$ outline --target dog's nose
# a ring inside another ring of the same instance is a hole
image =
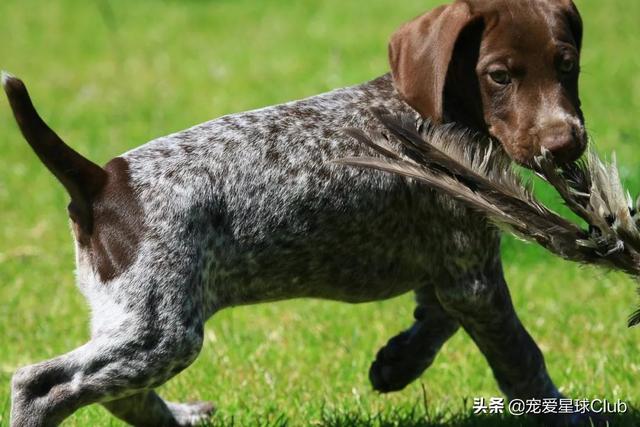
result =
[[[572,125],[566,124],[560,124],[558,125],[550,126],[544,129],[539,136],[540,146],[545,148],[551,152],[558,163],[566,163],[576,160],[582,153],[584,146],[582,133]]]

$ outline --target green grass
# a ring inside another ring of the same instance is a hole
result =
[[[386,71],[386,39],[400,23],[436,4],[433,0],[370,0],[366,2],[337,0],[87,1],[3,0],[0,4],[0,66],[25,79],[41,112],[66,141],[95,161],[102,162],[148,140],[220,115],[298,98],[370,79]],[[220,407],[214,423],[221,425],[315,425],[338,426],[385,425],[520,425],[521,420],[470,416],[470,402],[474,396],[498,396],[499,392],[486,363],[470,339],[462,332],[448,342],[432,367],[420,379],[400,393],[382,396],[372,392],[367,380],[368,367],[379,345],[410,323],[413,304],[409,295],[389,301],[355,306],[321,301],[299,300],[226,310],[207,323],[205,346],[196,364],[160,389],[165,397],[176,400],[210,399]],[[80,345],[88,336],[86,305],[73,283],[73,250],[65,212],[66,194],[21,139],[5,102],[0,102],[0,423],[8,424],[10,375],[19,366],[50,358]],[[506,273],[519,315],[544,352],[551,375],[564,392],[572,396],[620,399],[640,406],[640,359],[637,355],[640,329],[626,329],[626,317],[638,304],[633,282],[625,277],[563,262],[530,245],[508,238],[504,244]],[[640,190],[640,119],[640,39],[637,32],[640,4],[637,0],[583,1],[579,1],[586,25],[581,92],[589,129],[601,152],[617,151],[625,179],[633,189]],[[64,423],[68,426],[120,425],[96,405],[80,411]],[[640,425],[637,413],[618,419],[620,425]],[[539,188],[542,197],[557,206],[556,198],[548,189]]]

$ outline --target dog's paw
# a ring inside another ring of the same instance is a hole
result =
[[[374,389],[383,393],[397,391],[401,390],[421,375],[424,371],[432,362],[432,358],[425,356],[411,339],[411,335],[409,331],[405,331],[389,340],[389,342],[382,348],[378,352],[375,360],[372,364],[369,371],[369,379]]]
[[[213,403],[207,402],[179,403],[167,402],[167,406],[173,415],[178,427],[188,427],[197,426],[209,420],[215,411]]]

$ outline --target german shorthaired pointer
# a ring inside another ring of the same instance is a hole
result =
[[[153,390],[193,363],[202,346],[204,321],[225,307],[298,297],[324,298],[355,303],[384,299],[412,291],[416,293],[415,323],[380,350],[368,373],[374,388],[384,393],[401,389],[419,376],[432,362],[438,350],[462,325],[486,357],[502,390],[508,398],[555,397],[560,395],[546,371],[541,352],[516,316],[502,273],[498,232],[479,216],[450,199],[401,178],[378,172],[357,170],[332,163],[332,159],[374,154],[342,131],[351,126],[372,134],[383,131],[370,109],[380,108],[437,122],[456,122],[498,140],[507,156],[526,166],[543,145],[565,161],[580,155],[586,140],[578,94],[578,67],[582,32],[580,15],[570,0],[459,0],[425,14],[402,26],[391,38],[389,53],[392,73],[360,85],[277,106],[226,116],[153,141],[98,166],[69,148],[38,116],[21,81],[5,73],[2,82],[21,131],[44,164],[62,183],[72,198],[68,208],[76,247],[77,282],[92,307],[91,340],[63,356],[18,369],[12,380],[11,426],[55,426],[82,406],[99,402],[120,419],[137,426],[190,426],[209,416],[213,407],[207,403],[185,404],[165,402]]]

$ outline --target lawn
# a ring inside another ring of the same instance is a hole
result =
[[[0,2],[0,66],[25,79],[42,114],[70,145],[99,163],[148,140],[224,114],[282,102],[365,81],[386,72],[386,41],[393,30],[402,22],[437,4],[434,0],[370,1],[318,0],[176,0],[152,1],[4,0]],[[366,376],[376,350],[412,320],[413,298],[408,295],[393,300],[355,306],[324,301],[298,300],[226,310],[208,322],[203,352],[194,365],[159,390],[171,400],[211,399],[219,406],[214,425],[469,425],[520,425],[521,419],[470,415],[472,397],[500,395],[488,366],[468,336],[461,332],[446,344],[433,366],[417,381],[400,393],[379,395],[371,390]],[[5,101],[1,101],[0,114],[0,425],[8,425],[10,376],[17,367],[59,355],[83,343],[88,336],[86,304],[74,285],[73,252],[66,214],[66,193],[35,157],[18,132]],[[504,243],[506,273],[519,315],[545,354],[550,373],[563,392],[575,398],[619,399],[640,407],[640,358],[637,352],[640,330],[626,328],[626,318],[639,304],[634,282],[623,276],[565,263],[526,243],[507,237]],[[636,152],[640,137],[640,36],[640,3],[636,0],[583,1],[578,1],[585,23],[581,92],[588,128],[600,152],[616,151],[626,183],[640,193],[640,157]],[[65,426],[120,426],[100,406],[88,406],[66,421]],[[640,417],[637,412],[620,418],[615,425],[640,425]],[[538,185],[539,195],[557,207],[558,202],[548,189]]]

